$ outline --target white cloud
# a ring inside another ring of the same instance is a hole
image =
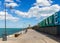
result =
[[[28,12],[22,12],[18,10],[15,10],[15,13],[23,17],[29,18],[34,17],[38,18],[42,17],[46,17],[50,16],[55,13],[59,11],[60,10],[60,6],[56,4],[51,6],[39,8],[39,6],[35,6],[30,8]]]
[[[50,16],[55,13],[59,11],[60,10],[60,6],[56,4],[48,7],[45,7],[39,8],[39,6],[35,6],[29,9],[31,10],[29,10],[30,14],[29,15],[33,14],[32,15],[32,17],[37,17],[38,18],[42,17],[46,17]]]
[[[53,1],[51,0],[47,0],[51,3],[53,3]]]
[[[18,4],[14,2],[12,3],[5,3],[7,7],[11,7],[10,6],[14,7],[18,6]]]
[[[6,19],[12,21],[18,21],[20,19],[16,17],[14,17],[10,14],[7,12],[6,13]],[[5,13],[6,12],[2,11],[0,13],[0,20],[4,20],[5,18]]]
[[[5,3],[7,7],[11,7],[9,6],[14,7],[18,6],[19,5],[15,2],[13,1],[15,0],[5,0],[5,1],[4,5]],[[10,3],[7,3],[8,2]]]
[[[30,8],[28,12],[22,12],[18,10],[15,10],[15,13],[23,17],[30,18],[32,17],[39,18],[39,19],[43,17],[44,18],[45,18],[52,15],[53,14],[59,11],[60,10],[60,6],[57,4],[51,5],[51,3],[54,3],[50,0],[36,0],[35,6]],[[41,6],[43,7],[40,7]]]
[[[36,0],[36,1],[35,5],[40,6],[50,6],[52,2],[51,0]]]
[[[13,0],[5,0],[5,2],[13,2]]]
[[[30,17],[30,14],[29,16],[27,12],[22,12],[18,10],[14,10],[16,11],[14,12],[20,16],[28,18]]]

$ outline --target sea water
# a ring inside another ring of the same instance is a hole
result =
[[[6,28],[7,35],[10,35],[23,30],[22,28]],[[5,28],[0,28],[0,38],[3,36],[1,35],[5,33]]]

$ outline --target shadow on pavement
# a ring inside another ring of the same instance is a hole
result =
[[[60,43],[60,36],[58,35],[53,35],[41,32],[37,30],[34,31],[36,31],[52,39]]]

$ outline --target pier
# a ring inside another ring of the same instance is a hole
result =
[[[15,38],[15,37],[13,36],[14,34],[10,37],[7,38],[7,41],[2,41],[2,39],[0,39],[0,43],[59,43],[60,41],[58,38],[55,37],[50,35],[52,35],[44,34],[44,33],[41,33],[31,29],[28,29],[27,33],[19,35],[18,37]],[[52,38],[55,38],[56,40],[52,39]],[[49,37],[52,37],[52,38]],[[50,36],[48,37],[48,36]],[[57,41],[58,40],[58,41]]]

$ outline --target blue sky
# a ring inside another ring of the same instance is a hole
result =
[[[7,18],[6,16],[7,24],[6,22],[7,28],[21,28],[28,27],[29,24],[32,26],[36,25],[38,23],[42,20],[49,16],[50,16],[55,13],[59,11],[60,9],[60,1],[58,0],[0,0],[0,28],[4,28],[4,23],[5,25],[4,19],[5,15],[4,17],[5,13],[4,9],[5,7],[4,5],[6,4],[6,14]],[[8,8],[10,7],[11,5],[13,9]]]

